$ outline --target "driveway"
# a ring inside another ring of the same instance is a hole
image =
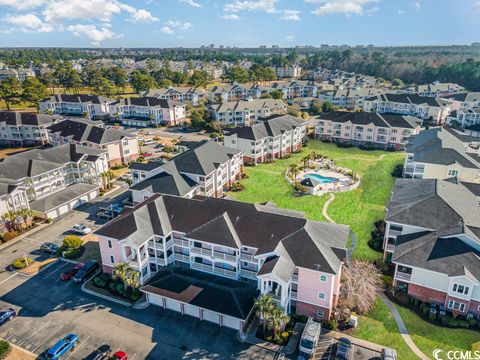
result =
[[[91,359],[95,350],[101,346],[108,346],[115,351],[121,349],[129,355],[129,359],[265,359],[275,359],[277,355],[260,347],[243,344],[237,341],[236,332],[216,325],[153,306],[140,310],[131,309],[93,296],[82,292],[79,285],[69,282],[64,282],[59,279],[60,273],[72,265],[60,260],[33,277],[16,276],[3,283],[0,289],[0,308],[12,306],[19,311],[19,316],[0,327],[0,336],[17,345],[25,348],[38,355],[42,354],[60,338],[72,331],[79,336],[80,342],[64,359]]]

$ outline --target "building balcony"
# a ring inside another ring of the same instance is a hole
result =
[[[294,282],[298,283],[298,274],[292,274],[292,282]]]
[[[233,255],[217,251],[214,251],[213,253],[213,257],[219,259],[221,259],[233,262],[237,262],[238,259],[236,255]]]
[[[174,260],[189,263],[190,261],[190,257],[187,255],[182,254],[178,253],[174,253]]]
[[[189,247],[189,242],[188,240],[184,240],[175,238],[173,238],[173,244],[176,245],[185,247]]]
[[[211,257],[212,255],[212,251],[211,249],[207,249],[195,247],[192,247],[190,250],[191,253],[203,255]]]
[[[397,230],[389,230],[388,235],[390,237],[395,237],[401,235],[402,232]]]
[[[256,264],[257,260],[253,258],[255,257],[254,256],[249,254],[241,253],[240,254],[240,259],[246,261],[255,262]]]
[[[237,274],[236,271],[234,271],[226,269],[215,267],[214,268],[214,273],[225,276],[231,278],[235,279],[237,278]]]
[[[399,272],[397,272],[396,275],[396,279],[408,281],[412,280],[411,279],[411,274]]]
[[[395,248],[395,245],[391,244],[387,244],[386,249],[387,252],[394,252]]]
[[[213,272],[213,267],[214,266],[205,264],[199,263],[194,262],[192,263],[191,264],[191,268],[194,269],[209,272]]]
[[[297,298],[297,291],[292,289],[290,294],[290,298],[293,300],[296,300]]]
[[[256,279],[257,273],[254,271],[249,270],[245,269],[240,269],[240,275],[247,278]]]

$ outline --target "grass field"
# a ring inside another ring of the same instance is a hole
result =
[[[374,222],[383,219],[386,204],[390,196],[391,188],[395,180],[391,175],[394,168],[403,162],[404,154],[380,151],[365,151],[354,148],[340,148],[335,145],[313,140],[309,140],[307,147],[300,154],[295,154],[289,159],[279,160],[271,164],[264,164],[245,168],[248,178],[241,181],[246,187],[245,191],[229,194],[239,201],[255,203],[270,201],[274,202],[277,206],[305,212],[307,218],[320,221],[326,221],[322,215],[322,208],[329,195],[315,196],[292,197],[292,188],[285,178],[285,172],[290,164],[299,164],[301,157],[313,150],[322,155],[334,159],[337,165],[354,170],[361,178],[360,188],[348,192],[335,194],[336,198],[329,207],[328,213],[337,223],[348,224],[357,236],[358,244],[353,257],[372,260],[377,258],[381,255],[369,248],[367,242],[374,227]]]

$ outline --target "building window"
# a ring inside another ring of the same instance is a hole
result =
[[[110,257],[110,261],[112,264],[116,261],[114,261],[114,257],[112,254]]]
[[[456,292],[462,294],[468,295],[469,291],[469,287],[467,286],[462,285],[458,284],[454,284],[453,287],[453,292]]]
[[[320,277],[320,281],[325,282],[327,281],[327,276],[325,275],[321,275]]]
[[[448,308],[452,310],[454,310],[462,312],[465,310],[465,304],[457,302],[458,301],[449,300],[448,304]]]
[[[322,317],[324,316],[324,312],[322,310],[318,309],[317,308],[316,314],[318,317]]]
[[[112,248],[112,244],[111,240],[108,240],[108,248]]]
[[[319,292],[318,294],[318,298],[322,300],[324,300],[326,298],[326,294],[322,292]]]
[[[453,176],[457,177],[458,175],[458,170],[449,170],[448,172],[448,176]]]

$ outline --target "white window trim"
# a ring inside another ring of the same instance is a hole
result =
[[[320,275],[320,281],[323,282],[327,282],[328,278],[326,275]],[[326,278],[323,280],[322,277]]]
[[[317,309],[316,311],[316,315],[319,316],[324,316],[324,312],[321,310]]]
[[[319,292],[318,294],[318,298],[321,300],[325,300],[326,298],[326,294],[322,292]]]

